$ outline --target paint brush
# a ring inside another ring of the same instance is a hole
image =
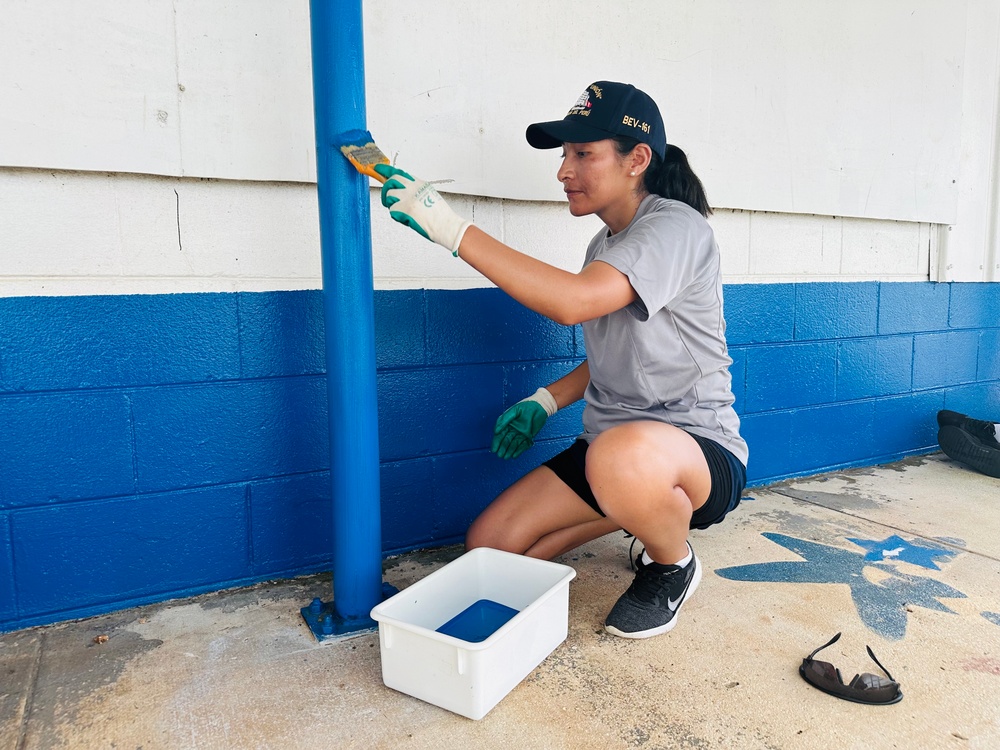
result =
[[[342,143],[339,147],[342,153],[359,173],[369,176],[383,183],[387,180],[373,169],[378,164],[389,164],[389,159],[375,143],[373,138],[368,131],[355,130],[342,133],[340,139]]]

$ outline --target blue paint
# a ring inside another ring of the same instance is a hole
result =
[[[470,362],[478,363],[556,358],[571,359],[575,356],[574,337],[578,333],[582,339],[582,330],[578,327],[559,325],[519,305],[511,305],[509,298],[491,289],[475,289],[461,292],[443,290],[428,295],[426,312],[427,328],[426,352],[428,364],[454,364],[454,353],[459,352]],[[477,311],[474,315],[456,316],[454,312],[459,299],[462,305]]]
[[[741,348],[736,348],[730,347],[728,353],[733,362],[730,366],[731,386],[734,398],[734,409],[739,413],[743,413],[746,409],[746,350]]]
[[[976,381],[979,340],[979,331],[964,330],[952,332],[918,335],[914,337],[913,377],[913,387],[917,390],[939,387],[949,384],[968,383]]]
[[[328,472],[317,472],[251,483],[247,487],[251,540],[253,553],[252,570],[253,574],[273,574],[279,571],[294,571],[304,568],[329,570],[332,563],[333,537],[334,532],[330,481]]]
[[[357,617],[347,618],[338,611],[334,601],[324,603],[318,598],[314,598],[310,604],[300,609],[300,613],[308,627],[319,642],[335,640],[364,631],[374,631],[377,627],[377,623],[367,614]],[[396,594],[399,590],[389,584],[383,583],[380,601],[387,599]]]
[[[985,381],[994,380],[1000,380],[1000,329],[994,330],[984,330],[980,332],[979,347],[979,357],[977,371],[977,380]]]
[[[330,469],[330,453],[326,428],[325,379],[320,376],[230,382],[207,387],[202,385],[137,391],[131,395],[137,487],[140,492],[154,492],[190,487],[249,481]]]
[[[936,560],[948,561],[956,555],[955,551],[939,547],[922,546],[907,541],[897,535],[892,535],[882,540],[872,540],[849,538],[847,539],[868,551],[864,560],[890,563],[898,561],[905,562],[933,570],[940,570]]]
[[[369,611],[382,600],[379,462],[373,292],[368,178],[356,173],[338,149],[345,133],[367,130],[365,93],[362,2],[310,1],[310,16],[314,107],[326,349],[327,391],[334,529],[333,576],[336,612],[346,620],[367,621]]]
[[[952,285],[950,292],[949,319],[949,328],[980,328],[984,320],[988,320],[990,316],[996,316],[1000,306],[1000,284],[987,282],[979,283],[965,283]]]
[[[0,629],[12,629],[273,578],[337,569],[331,546],[337,528],[352,528],[334,517],[329,429],[323,292],[293,292],[0,299],[0,542]],[[725,290],[737,405],[752,453],[748,473],[752,484],[854,465],[869,465],[936,449],[936,411],[942,407],[973,414],[1000,413],[1000,323],[994,313],[998,285],[866,284],[728,285]],[[488,452],[492,423],[504,407],[575,366],[584,352],[576,327],[562,329],[523,309],[496,289],[461,292],[437,290],[380,291],[373,294],[378,407],[340,404],[342,423],[354,427],[365,414],[379,412],[379,555],[461,541],[469,523],[495,495],[571,441],[581,425],[579,404],[552,417],[535,447],[514,461],[503,462]],[[929,388],[915,388],[905,353],[918,337],[960,332],[964,355],[977,362],[975,373],[942,368]],[[924,328],[878,334],[870,329],[877,310],[916,307]],[[121,569],[107,573],[119,589],[77,572],[107,556]],[[789,353],[803,345],[833,372],[812,376],[809,358]],[[900,591],[868,591],[878,602],[919,584],[900,579]],[[790,359],[808,376],[795,379],[781,369]],[[780,379],[781,387],[757,388],[768,377]],[[850,316],[820,314],[821,303]]]
[[[885,453],[898,455],[910,451],[912,445],[936,445],[938,427],[935,419],[928,418],[944,408],[945,394],[939,390],[883,398],[875,402],[875,424],[878,430],[877,438],[874,442],[877,449]]]
[[[949,307],[953,288],[963,286],[963,284],[884,282],[879,285],[878,306],[878,324],[877,333],[881,335],[889,335],[897,333],[916,333],[948,329]],[[983,318],[981,324],[987,319]]]
[[[239,320],[238,352],[240,379],[246,379],[324,375],[326,370],[324,338],[323,299],[321,294],[313,291],[297,291],[278,294],[239,293],[237,297]]]
[[[843,401],[898,394],[910,391],[912,379],[912,359],[913,339],[909,336],[892,336],[888,337],[846,340],[839,344],[836,394],[838,400]]]
[[[122,391],[76,392],[0,396],[0,508],[29,507],[42,504],[60,504],[78,500],[130,494],[135,491],[134,450],[131,428],[130,398]]]
[[[354,145],[358,144],[363,145],[375,140],[369,131],[361,129],[343,131],[339,132],[334,131],[330,142],[332,146],[339,148],[345,145]],[[358,61],[352,60],[348,63],[352,65],[356,64],[360,65]]]
[[[966,598],[962,592],[932,579],[904,574],[885,564],[871,562],[859,553],[803,540],[776,533],[763,533],[764,537],[793,552],[803,558],[803,562],[778,562],[754,564],[720,569],[715,572],[722,578],[739,581],[824,584],[840,584],[847,585],[860,618],[865,625],[888,639],[897,640],[904,638],[907,622],[906,606],[913,605],[953,614],[938,598]],[[889,574],[881,583],[873,583],[866,578],[863,571],[869,565]]]
[[[962,548],[964,549],[966,546],[965,540],[958,538],[954,537],[942,536],[935,537],[935,539],[945,544]]]
[[[829,282],[795,284],[795,304],[794,339],[798,341],[837,338],[841,339],[874,336],[877,330],[879,284],[875,282],[848,284]]]
[[[794,341],[796,306],[796,284],[770,284],[765,285],[737,285],[724,287],[724,309],[727,326],[726,333],[727,343],[731,347],[749,344],[779,344]]]
[[[825,403],[834,400],[837,372],[837,342],[827,342],[792,344],[750,349],[747,353],[746,409],[753,412],[767,409],[796,407]]]
[[[983,612],[982,616],[990,622],[995,625],[1000,626],[1000,613],[990,612]]]
[[[488,599],[479,599],[453,618],[438,628],[436,632],[451,636],[468,642],[477,643],[485,640],[517,614],[518,610]]]
[[[991,415],[1000,414],[1000,383],[995,379],[988,378],[981,382],[964,386],[953,386],[944,390],[945,408],[967,414],[974,414]],[[994,357],[996,352],[1000,350],[994,350]]]
[[[879,452],[881,439],[875,427],[875,401],[857,401],[818,406],[814,408],[793,413],[791,421],[790,448],[790,463],[805,469],[817,470],[838,462],[862,463],[870,456]]]
[[[11,543],[9,514],[0,512],[0,632],[4,629],[3,625],[4,621],[15,621],[18,616],[18,610],[14,585],[13,562],[13,551]]]
[[[142,387],[236,379],[242,377],[240,353],[242,344],[238,334],[238,300],[243,294],[199,294],[0,298],[0,352],[4,353],[0,391],[60,391],[93,388]]]
[[[163,494],[27,509],[12,514],[13,555],[16,562],[15,581],[21,616],[71,611],[81,605],[81,592],[86,592],[85,605],[108,604],[158,594],[167,599],[178,587],[195,588],[246,577],[250,546],[245,490],[240,485]]]

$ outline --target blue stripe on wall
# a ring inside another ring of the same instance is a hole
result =
[[[38,624],[270,578],[330,569],[332,536],[321,292],[302,292],[0,299],[0,613],[0,630]],[[935,412],[944,407],[979,415],[1000,416],[1000,284],[866,283],[732,285],[725,288],[734,391],[751,451],[749,477],[753,484],[852,465],[872,464],[936,449]],[[417,290],[375,293],[384,552],[456,542],[484,505],[517,477],[561,449],[579,431],[581,407],[568,408],[550,420],[538,445],[520,460],[504,463],[489,453],[492,423],[505,406],[564,373],[584,357],[580,329],[560,327],[524,309],[496,290],[444,291]],[[358,415],[335,415],[346,431]]]

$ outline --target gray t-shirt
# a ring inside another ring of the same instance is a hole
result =
[[[684,203],[650,195],[643,200],[629,227],[612,236],[605,227],[589,244],[585,263],[604,261],[627,276],[639,299],[625,308],[582,324],[591,381],[585,392],[583,439],[590,441],[603,431],[618,424],[643,419],[662,421],[721,444],[746,464],[749,450],[739,433],[739,418],[734,410],[729,368],[732,363],[727,351],[719,252],[712,229],[702,215]]]

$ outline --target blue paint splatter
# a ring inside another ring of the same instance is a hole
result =
[[[889,639],[898,640],[904,637],[907,623],[906,605],[914,605],[945,612],[953,612],[938,601],[938,598],[965,598],[964,594],[947,585],[930,579],[902,574],[887,564],[869,561],[860,553],[806,541],[775,533],[764,533],[763,536],[804,558],[804,562],[774,562],[724,568],[716,571],[721,577],[731,580],[764,582],[835,583],[849,586],[852,598],[861,619],[866,626]],[[863,571],[868,565],[890,575],[880,583],[874,583],[865,578]]]
[[[995,625],[1000,626],[1000,613],[990,612],[983,612],[982,615],[983,617]]]
[[[938,540],[938,541],[954,546],[965,548],[966,544],[965,540],[958,538],[942,536],[939,536],[934,538]]]
[[[935,560],[947,561],[956,555],[954,551],[939,547],[917,545],[907,541],[897,535],[892,535],[881,541],[849,538],[850,541],[867,550],[864,560],[883,562],[902,561],[933,570],[940,570]]]

